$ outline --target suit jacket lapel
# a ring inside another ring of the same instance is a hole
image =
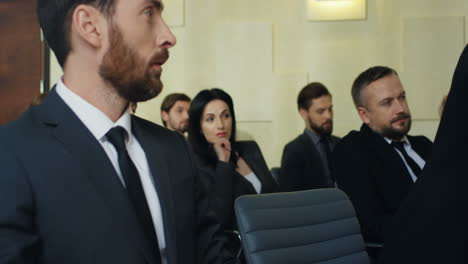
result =
[[[408,140],[410,141],[411,147],[426,163],[428,160],[428,155],[429,155],[427,147],[425,144],[421,144],[424,142],[422,142],[416,138],[411,136],[407,136]]]
[[[176,259],[177,255],[176,235],[174,213],[173,198],[171,177],[164,153],[168,149],[172,146],[166,146],[164,141],[144,127],[136,118],[132,117],[132,130],[144,151],[150,168],[156,190],[159,198],[162,214],[164,226],[166,245],[167,257],[168,263],[177,263]]]
[[[51,128],[52,135],[64,146],[65,154],[70,155],[72,160],[76,165],[76,170],[81,171],[85,175],[95,188],[98,193],[108,206],[115,221],[119,222],[123,230],[129,231],[128,234],[136,243],[141,248],[145,248],[144,254],[150,261],[154,259],[152,254],[148,254],[149,247],[146,244],[142,231],[131,205],[128,199],[126,191],[119,179],[115,170],[107,155],[100,144],[91,133],[73,112],[63,101],[58,95],[54,89],[38,109],[41,121]]]
[[[314,164],[320,168],[320,175],[324,175],[325,174],[325,170],[324,165],[320,156],[320,154],[311,138],[310,137],[305,131],[301,136],[301,137],[303,144],[304,142],[303,147],[308,154],[306,158],[308,158],[310,163]]]
[[[389,173],[393,175],[392,176],[391,180],[401,186],[402,182],[406,186],[413,183],[412,179],[403,161],[397,152],[393,148],[390,144],[387,143],[383,137],[373,132],[368,126],[364,125],[361,129],[366,138],[372,138],[371,143],[369,146],[375,150],[371,153],[375,153],[383,162],[383,164],[389,164],[390,166],[388,167],[390,171],[394,171],[396,173]]]
[[[261,193],[264,193],[272,188],[272,184],[265,176],[270,174],[267,167],[265,172],[265,169],[262,165],[262,160],[261,162],[262,157],[259,157],[260,153],[254,149],[248,148],[249,144],[244,144],[244,142],[238,142],[239,152],[242,157],[247,164],[255,174],[261,183],[262,184]]]
[[[334,148],[339,141],[340,139],[334,136],[331,136],[331,150],[332,152]]]

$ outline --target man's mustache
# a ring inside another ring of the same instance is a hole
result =
[[[325,122],[321,125],[323,126],[328,125],[326,124],[333,125],[333,121],[331,120],[329,120]]]
[[[162,50],[154,55],[153,56],[150,60],[150,65],[158,64],[162,65],[163,64],[168,60],[169,56],[169,51],[166,49],[162,49]]]
[[[404,113],[400,114],[398,116],[391,120],[391,123],[394,123],[402,120],[409,119],[411,117],[410,114]]]

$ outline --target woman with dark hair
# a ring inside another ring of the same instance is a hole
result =
[[[226,230],[236,229],[234,210],[234,200],[238,197],[246,194],[267,193],[276,191],[277,187],[270,173],[266,163],[257,144],[253,141],[236,141],[236,119],[232,99],[227,93],[220,89],[215,88],[210,90],[203,90],[196,95],[191,104],[189,113],[190,119],[188,130],[189,134],[188,139],[196,155],[202,182],[206,185],[211,196],[212,207]]]

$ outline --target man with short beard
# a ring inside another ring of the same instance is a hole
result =
[[[173,93],[166,96],[163,100],[161,104],[161,118],[164,126],[169,129],[177,132],[183,135],[187,132],[189,120],[189,111],[191,99],[186,95],[182,93]]]
[[[332,175],[336,178],[338,187],[347,193],[355,207],[365,240],[372,242],[384,242],[386,233],[393,216],[417,179],[429,155],[432,145],[429,139],[423,136],[412,137],[407,134],[411,126],[411,117],[404,90],[396,71],[390,68],[382,66],[377,66],[368,69],[359,75],[354,82],[351,91],[353,100],[363,124],[360,131],[352,131],[341,140],[336,146],[333,154],[332,165]]]
[[[279,177],[279,183],[281,191],[297,191],[311,189],[334,187],[334,181],[330,176],[329,164],[330,160],[330,154],[339,138],[332,135],[333,125],[333,112],[332,97],[327,88],[322,84],[318,82],[314,82],[305,86],[300,92],[297,99],[298,110],[305,123],[305,128],[304,133],[300,135],[284,147]]]
[[[163,3],[159,0],[37,0],[37,14],[45,37],[63,69],[64,75],[41,104],[32,107],[18,119],[0,128],[0,264],[12,263],[59,264],[69,263],[158,264],[225,263],[232,258],[223,248],[220,225],[210,209],[206,193],[201,184],[193,157],[183,136],[130,114],[129,104],[148,100],[158,95],[163,87],[160,78],[163,65],[168,58],[168,49],[175,45],[176,39],[162,18]]]

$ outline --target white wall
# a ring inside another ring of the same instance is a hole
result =
[[[164,69],[163,78],[165,85],[164,91],[158,98],[139,104],[137,114],[160,124],[159,110],[160,102],[165,95],[172,92],[184,92],[193,97],[199,90],[217,86],[226,90],[234,97],[240,139],[252,138],[258,142],[270,167],[279,166],[283,145],[303,131],[303,123],[297,114],[295,100],[299,90],[310,81],[321,81],[328,87],[333,95],[335,114],[335,135],[344,136],[352,129],[358,129],[361,123],[353,107],[350,91],[351,83],[357,75],[370,66],[385,65],[395,68],[399,73],[407,91],[413,118],[412,134],[422,134],[434,139],[438,124],[437,110],[442,96],[447,93],[458,57],[467,41],[468,0],[368,0],[367,20],[361,21],[308,22],[306,18],[306,0],[166,0],[166,17],[179,41],[171,51],[171,58]],[[52,82],[60,77],[60,68],[54,63],[51,74]]]

